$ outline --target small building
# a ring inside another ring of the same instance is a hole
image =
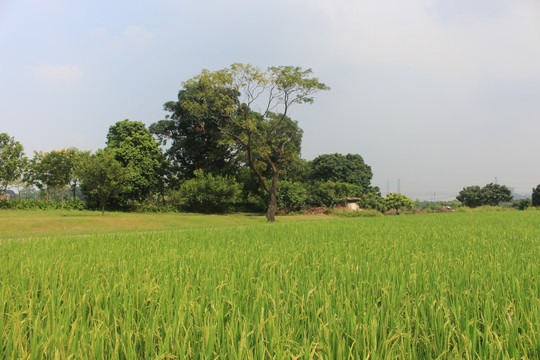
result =
[[[361,210],[359,204],[358,206],[358,201],[360,201],[362,199],[358,197],[348,197],[344,199],[344,201],[346,209],[355,211],[359,211]]]

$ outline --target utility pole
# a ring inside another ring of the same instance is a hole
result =
[[[498,177],[495,177],[495,184],[498,184]]]
[[[397,182],[397,190],[398,194],[401,194],[400,184],[400,180],[398,177]]]
[[[387,183],[387,193],[386,191],[387,194],[390,193],[390,183],[388,178]]]

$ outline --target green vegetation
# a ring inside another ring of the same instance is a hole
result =
[[[385,199],[386,207],[389,209],[394,209],[399,215],[399,210],[412,209],[413,205],[414,205],[413,201],[409,198],[401,194],[395,193],[390,193],[388,194],[387,194]]]
[[[505,202],[510,202],[513,198],[509,189],[504,185],[490,183],[481,188],[478,186],[470,186],[462,189],[456,199],[464,205],[472,208],[485,205],[492,206],[497,206]]]
[[[295,104],[312,103],[314,94],[330,88],[311,75],[313,70],[290,66],[270,67],[265,70],[249,65],[236,63],[225,69],[212,72],[204,70],[197,76],[183,83],[185,94],[190,94],[179,104],[189,116],[204,122],[211,121],[224,137],[224,141],[237,151],[239,157],[253,173],[262,189],[269,197],[267,216],[268,221],[273,222],[277,208],[277,190],[280,174],[289,162],[296,160],[299,156],[301,148],[302,130],[298,127],[298,123],[288,116],[289,108]]]
[[[366,164],[361,156],[357,154],[350,154],[344,155],[336,153],[337,154],[323,154],[316,157],[310,164],[311,168],[310,177],[315,181],[320,181],[324,182],[329,181],[340,183],[344,183],[353,184],[361,187],[364,193],[368,191],[370,187],[370,183],[373,176],[370,166]]]
[[[540,311],[539,295],[540,211],[506,211],[343,219],[321,222],[268,225],[261,223],[252,226],[139,233],[93,234],[81,237],[55,236],[45,239],[0,242],[0,354],[1,358],[109,358],[113,359],[156,358],[166,359],[181,358],[354,358],[462,359],[538,358]],[[119,229],[122,216],[139,216],[134,214],[113,214],[107,217],[93,216],[101,221],[113,220]],[[208,226],[215,219],[231,220],[235,216],[201,216]],[[12,220],[24,219],[27,213],[23,212]]]
[[[0,196],[0,200],[6,197],[8,185],[16,181],[20,178],[28,160],[24,156],[23,147],[20,143],[6,133],[0,133],[0,184],[2,187]]]

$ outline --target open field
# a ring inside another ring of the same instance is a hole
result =
[[[25,210],[0,210],[0,239],[15,239],[71,235],[86,235],[98,233],[140,232],[159,231],[181,230],[197,228],[213,228],[262,224],[267,222],[264,215],[243,213],[237,214],[215,215],[209,215],[178,213],[141,213],[109,212],[103,217],[100,212],[68,210],[29,211]],[[331,219],[326,216],[282,216],[277,219],[279,223],[316,221]]]
[[[150,226],[142,233],[115,231],[113,223],[105,232],[98,230],[87,236],[55,236],[44,231],[49,238],[0,242],[0,358],[94,358],[99,359],[170,358],[275,358],[279,359],[310,358],[507,359],[535,359],[540,357],[540,211],[439,214],[369,218],[331,219],[327,221],[295,222],[294,218],[275,224],[258,223],[260,219],[222,220],[221,228],[203,228],[213,221],[201,219],[198,228],[175,230]]]

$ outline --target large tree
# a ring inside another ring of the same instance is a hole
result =
[[[192,116],[184,107],[184,101],[205,101],[194,97],[193,91],[181,90],[176,101],[170,101],[164,104],[163,109],[169,113],[164,120],[160,120],[149,127],[150,131],[157,136],[162,145],[168,145],[165,153],[175,175],[180,179],[193,178],[195,171],[199,170],[216,175],[234,175],[237,171],[237,167],[234,148],[223,142],[224,136],[217,126],[219,113],[209,113],[208,118],[196,117]]]
[[[311,178],[315,181],[327,181],[347,183],[357,185],[363,188],[364,193],[368,191],[373,174],[371,168],[366,164],[361,156],[357,154],[350,154],[344,155],[336,153],[334,154],[326,154],[320,155],[310,162],[311,172]]]
[[[115,158],[125,167],[131,167],[133,175],[130,179],[129,189],[121,195],[123,201],[140,200],[147,198],[150,193],[159,189],[160,175],[164,165],[164,157],[159,147],[159,144],[142,122],[126,120],[117,123],[110,127],[107,137],[107,150],[111,151],[115,154]]]
[[[289,108],[295,104],[313,103],[313,93],[330,89],[312,76],[311,69],[303,70],[299,67],[283,66],[269,68],[265,71],[250,65],[234,64],[228,68],[213,72],[205,70],[199,75],[183,83],[184,89],[190,93],[190,97],[182,103],[186,112],[200,123],[211,120],[226,138],[229,146],[233,146],[241,153],[242,159],[255,175],[263,189],[269,196],[267,215],[268,221],[274,222],[277,205],[276,193],[280,174],[285,164],[299,156],[300,150],[301,131],[296,123],[288,117]],[[271,173],[270,179],[264,176],[267,170]]]
[[[0,133],[0,181],[3,187],[2,194],[0,195],[0,199],[4,199],[7,193],[7,189],[10,183],[12,183],[20,178],[24,170],[27,160],[24,154],[22,145],[12,137],[11,137],[6,133]]]

